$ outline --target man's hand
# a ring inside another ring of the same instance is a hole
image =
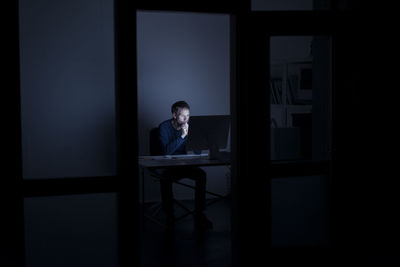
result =
[[[189,127],[188,123],[186,123],[182,126],[181,131],[181,137],[184,138],[188,135]]]

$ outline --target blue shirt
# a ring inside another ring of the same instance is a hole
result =
[[[187,154],[186,147],[187,136],[184,138],[181,137],[181,130],[177,130],[173,127],[172,123],[172,119],[170,119],[163,122],[159,125],[159,136],[162,155],[166,155]]]

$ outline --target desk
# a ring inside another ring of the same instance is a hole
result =
[[[139,156],[139,167],[143,169],[144,168],[163,168],[167,167],[190,166],[199,166],[197,167],[206,166],[213,166],[226,165],[230,165],[230,160],[210,159],[207,154],[203,154],[198,156],[196,155],[191,155],[183,157],[179,155],[173,156],[175,155],[169,156]]]
[[[142,202],[144,205],[144,173],[145,169],[152,169],[178,167],[196,166],[198,167],[215,166],[230,165],[230,160],[228,159],[220,160],[222,159],[209,159],[208,154],[202,154],[200,155],[190,155],[183,157],[178,155],[174,156],[175,155],[169,156],[139,156],[139,168],[141,169],[142,183]]]

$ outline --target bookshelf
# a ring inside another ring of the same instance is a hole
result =
[[[276,128],[293,128],[292,114],[297,114],[312,113],[312,58],[306,58],[304,59],[298,59],[275,62],[271,63],[270,87],[271,111],[271,127]]]

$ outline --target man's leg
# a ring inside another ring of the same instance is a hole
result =
[[[202,169],[198,168],[193,170],[193,175],[192,179],[195,180],[195,212],[197,213],[201,213],[204,211],[206,204],[206,174]]]
[[[192,168],[188,173],[189,178],[195,180],[195,221],[196,227],[208,229],[206,228],[212,228],[213,226],[212,222],[209,220],[203,212],[206,206],[206,175],[205,171],[200,168]]]
[[[206,175],[205,171],[198,167],[184,167],[180,168],[173,168],[167,169],[164,173],[165,177],[169,178],[161,181],[161,191],[164,210],[165,210],[168,216],[173,216],[169,218],[174,218],[173,213],[173,203],[172,182],[179,180],[183,178],[187,178],[191,179],[195,181],[195,219],[196,225],[202,228],[212,228],[212,222],[208,220],[208,219],[203,212],[205,208],[206,204]]]

